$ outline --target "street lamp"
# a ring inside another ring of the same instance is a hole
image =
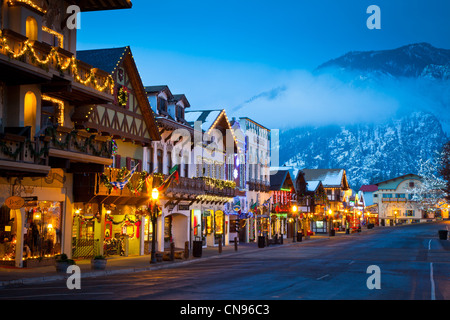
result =
[[[293,235],[293,242],[296,242],[297,220],[297,216],[298,208],[295,204],[292,208],[293,217],[294,222]]]
[[[152,224],[152,244],[151,255],[151,259],[150,263],[153,264],[157,263],[156,258],[156,225],[157,221],[158,213],[157,201],[159,197],[159,192],[157,188],[152,189],[151,198],[152,196],[151,204],[148,209],[148,210]]]
[[[333,212],[330,208],[328,212],[329,229],[329,234],[330,236],[334,236],[334,234],[332,228],[332,216]]]

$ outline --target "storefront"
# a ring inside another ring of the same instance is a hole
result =
[[[74,209],[72,235],[72,254],[73,258],[88,258],[102,254],[108,256],[118,256],[143,255],[145,242],[151,240],[152,230],[152,226],[144,216],[145,212],[145,208],[137,208],[134,206],[121,205],[104,207],[96,203],[84,204],[76,203]]]
[[[0,228],[1,232],[0,239],[0,260],[7,264],[7,261],[14,262],[16,257],[17,235],[18,225],[21,219],[18,215],[22,215],[23,210],[24,216],[23,224],[24,228],[23,239],[23,259],[39,259],[52,257],[61,253],[62,208],[62,202],[40,201],[35,200],[24,202],[24,206],[19,210],[13,210],[5,205],[0,208]]]
[[[70,248],[70,243],[64,240],[70,239],[70,231],[66,238],[64,233],[66,221],[65,212],[71,207],[68,189],[72,181],[61,169],[52,169],[47,177],[15,179],[0,178],[0,265],[4,265],[29,268],[54,264],[54,257],[64,252],[64,248]]]
[[[228,226],[229,222],[228,217],[222,210],[204,209],[195,209],[191,211],[191,241],[203,241],[203,247],[209,247],[218,246],[220,241],[222,241],[222,245],[227,245],[229,241],[228,237]]]

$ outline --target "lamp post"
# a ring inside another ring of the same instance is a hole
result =
[[[297,216],[298,208],[295,204],[292,208],[293,218],[294,222],[293,233],[293,242],[296,242],[296,238],[297,222]]]
[[[159,197],[159,193],[158,189],[154,188],[151,195],[152,197],[151,203],[151,207],[148,210],[152,224],[152,239],[151,258],[150,263],[153,264],[157,263],[156,256],[156,225],[157,221],[158,213],[157,201]]]
[[[332,216],[333,212],[331,209],[328,211],[329,231],[329,236],[334,236],[334,235],[332,228]]]

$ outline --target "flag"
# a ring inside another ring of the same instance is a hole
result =
[[[179,181],[179,166],[177,165],[171,169],[169,173],[169,177],[157,188],[159,192],[160,193],[164,193],[169,187],[174,180],[178,183]]]
[[[270,205],[270,201],[272,197],[271,196],[268,200],[263,203],[263,206],[268,207]]]
[[[125,177],[124,177],[122,182],[111,182],[111,186],[112,184],[114,187],[115,188],[119,188],[117,189],[123,190],[124,188],[129,182],[131,178],[137,169],[139,165],[138,163]]]
[[[151,192],[153,189],[153,174],[149,174],[146,179],[145,182],[147,190],[147,193],[151,193]]]
[[[257,203],[255,203],[250,207],[250,211],[256,213]]]

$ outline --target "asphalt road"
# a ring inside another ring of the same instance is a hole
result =
[[[295,300],[450,300],[450,241],[442,241],[438,239],[438,230],[446,228],[450,229],[450,222],[381,228],[370,233],[341,236],[314,242],[304,242],[289,246],[273,246],[261,249],[257,252],[227,256],[184,265],[170,269],[97,278],[81,279],[81,290],[69,290],[64,282],[58,282],[41,285],[4,289],[0,290],[0,299],[21,300],[185,300],[193,301],[216,300],[250,301]],[[369,265],[379,267],[379,288],[369,289],[367,285],[367,279],[375,274],[367,273]]]

